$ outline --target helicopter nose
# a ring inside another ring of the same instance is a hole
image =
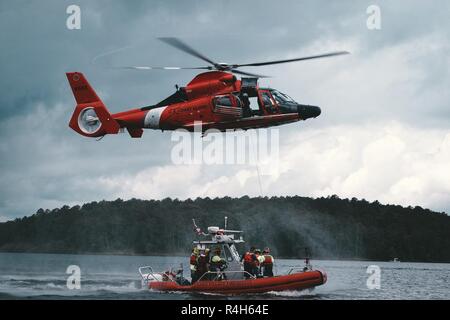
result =
[[[298,104],[297,107],[298,113],[301,119],[304,120],[308,119],[309,118],[314,118],[318,117],[321,113],[321,109],[319,107],[315,106]]]

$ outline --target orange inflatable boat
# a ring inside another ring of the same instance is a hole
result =
[[[194,229],[197,234],[197,240],[193,242],[193,248],[190,260],[190,269],[193,280],[185,279],[182,263],[179,269],[162,272],[154,272],[151,266],[140,267],[139,272],[142,279],[143,286],[153,290],[166,291],[172,291],[229,294],[264,293],[274,291],[301,290],[310,289],[324,284],[327,280],[327,276],[325,272],[313,269],[309,262],[308,254],[305,260],[305,266],[301,267],[296,266],[291,268],[287,274],[273,276],[272,268],[275,263],[273,257],[269,255],[269,247],[264,251],[269,262],[270,271],[266,272],[268,267],[265,261],[258,262],[258,249],[251,250],[242,257],[238,252],[236,245],[245,243],[240,231],[226,230],[227,220],[225,217],[225,225],[224,229],[217,227],[208,227],[207,233],[202,232],[196,225],[194,220]],[[254,263],[253,268],[248,269],[248,265]],[[199,237],[209,237],[209,239],[199,239]],[[210,257],[210,252],[214,252],[214,257]]]
[[[318,270],[306,271],[271,277],[235,280],[212,280],[198,281],[193,284],[189,284],[183,285],[174,280],[167,279],[155,280],[147,282],[149,289],[164,291],[171,291],[198,292],[207,293],[230,294],[263,293],[275,291],[300,290],[310,289],[325,283],[327,279],[326,273]]]

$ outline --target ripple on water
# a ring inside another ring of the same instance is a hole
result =
[[[323,286],[318,287],[311,291],[268,292],[264,294],[235,296],[215,295],[200,293],[178,293],[157,292],[142,288],[140,279],[137,272],[138,267],[144,265],[154,265],[161,270],[182,263],[187,264],[187,259],[178,257],[101,256],[81,255],[20,254],[0,253],[0,299],[30,298],[41,299],[243,299],[247,300],[252,299],[450,299],[450,264],[374,262],[360,261],[312,261],[315,267],[325,270],[328,275],[328,282]],[[65,272],[68,266],[74,264],[81,267],[81,290],[69,290],[66,285],[68,275]],[[368,275],[366,271],[368,266],[373,264],[381,266],[381,290],[369,290],[366,285]],[[299,260],[291,260],[277,259],[276,272],[281,273],[286,272],[292,266],[301,266],[303,262]]]

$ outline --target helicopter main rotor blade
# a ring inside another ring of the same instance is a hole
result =
[[[208,66],[204,67],[164,67],[144,66],[126,66],[124,67],[119,67],[117,68],[124,69],[143,70],[210,70],[213,68]]]
[[[246,66],[263,66],[267,65],[278,64],[294,62],[306,60],[310,60],[315,59],[336,56],[349,54],[349,52],[345,51],[337,51],[339,52],[334,52],[318,55],[304,57],[292,59],[283,60],[279,60],[264,62],[255,63],[241,64],[232,65],[233,68],[236,68]]]
[[[217,65],[217,63],[208,58],[180,40],[180,39],[173,37],[160,37],[158,39],[176,48],[196,57],[213,65]]]
[[[257,74],[246,72],[240,70],[234,69],[229,70],[233,73],[249,76],[253,77],[264,78],[268,78],[269,76]]]

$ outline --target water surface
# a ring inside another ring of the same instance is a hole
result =
[[[41,254],[15,253],[0,253],[0,299],[212,299],[352,299],[450,299],[450,264],[391,262],[338,261],[312,260],[313,266],[326,271],[328,275],[328,282],[312,291],[271,293],[239,296],[226,296],[202,294],[153,292],[141,287],[140,277],[137,270],[139,266],[150,265],[157,271],[166,270],[172,266],[178,267],[181,262],[185,266],[185,276],[188,276],[188,258],[177,257],[89,255]],[[81,270],[81,290],[69,290],[66,285],[68,276],[65,271],[69,265],[78,265]],[[369,265],[378,265],[381,269],[381,288],[370,290],[366,284],[369,275],[366,271]],[[275,273],[287,273],[292,266],[303,266],[303,260],[276,259]]]

